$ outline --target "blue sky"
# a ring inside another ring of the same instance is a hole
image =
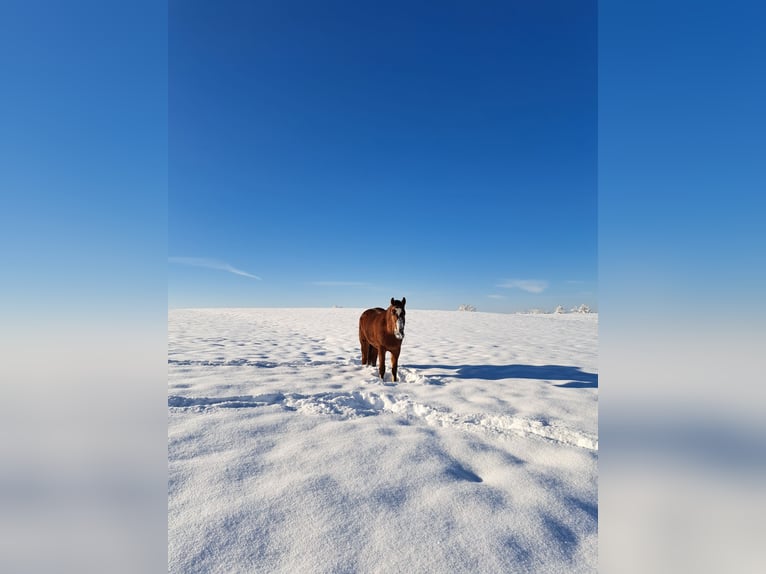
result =
[[[169,94],[168,297],[170,306],[372,306],[405,295],[413,308],[453,309],[464,302],[490,312],[587,304],[597,309],[597,209],[596,166],[597,59],[595,2],[506,2],[470,4],[335,2],[188,2],[171,2],[169,34]]]
[[[86,324],[107,317],[126,317],[131,321],[159,318],[164,323],[167,259],[167,8],[152,0],[123,3],[94,0],[34,3],[14,0],[4,3],[0,23],[0,67],[4,74],[0,103],[0,248],[3,273],[0,289],[5,306],[2,313],[6,321],[13,317],[26,326],[55,318],[73,318],[75,324]]]
[[[658,318],[671,321],[672,329],[691,324],[696,336],[716,334],[720,328],[698,325],[714,319],[742,325],[764,316],[764,305],[759,303],[766,291],[766,198],[766,114],[763,107],[766,100],[766,36],[762,32],[766,9],[762,3],[736,0],[729,2],[601,2],[599,12],[599,286],[601,315],[619,318],[610,323],[601,322],[604,331],[637,321],[653,330]]]

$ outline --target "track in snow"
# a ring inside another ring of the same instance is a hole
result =
[[[451,428],[472,432],[481,432],[503,437],[536,437],[560,444],[598,451],[598,439],[590,434],[569,429],[560,424],[520,417],[479,413],[460,414],[414,401],[405,393],[380,393],[364,391],[326,392],[312,394],[290,393],[266,393],[255,395],[220,397],[187,397],[175,395],[168,396],[168,406],[172,409],[188,409],[202,411],[218,408],[252,408],[278,405],[283,409],[309,415],[330,415],[340,420],[345,420],[386,414],[403,417],[410,421],[417,421],[433,426]],[[407,370],[404,378],[405,382],[421,381],[426,378]]]

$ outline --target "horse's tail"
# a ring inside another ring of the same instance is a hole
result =
[[[359,334],[361,357],[361,361],[362,365],[375,365],[377,360],[377,350],[373,344],[368,340],[364,333],[361,325],[360,324]]]
[[[359,337],[361,352],[361,361],[362,365],[367,365],[370,357],[369,353],[371,346],[364,332],[365,313],[360,316],[359,323]]]
[[[384,311],[382,308],[374,308],[365,310],[361,315],[359,321],[359,339],[363,365],[375,365],[377,358],[377,350],[369,336],[374,337],[371,324],[375,318]]]

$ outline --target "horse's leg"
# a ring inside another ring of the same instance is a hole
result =
[[[385,378],[384,377],[385,371],[385,359],[386,351],[385,347],[381,347],[378,351],[378,360],[379,374],[381,379]]]
[[[391,364],[393,381],[396,382],[397,380],[397,369],[398,365],[399,351],[393,350],[391,352]]]
[[[377,358],[377,350],[373,345],[368,343],[368,361],[366,364],[373,366],[377,365],[376,364]]]

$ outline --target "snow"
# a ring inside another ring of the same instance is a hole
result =
[[[391,381],[389,354],[385,380],[379,380],[373,367],[361,366],[357,332],[360,309],[194,309],[169,311],[168,484],[169,572],[526,572],[594,572],[597,567],[598,362],[598,314],[509,315],[409,309],[397,383]]]

